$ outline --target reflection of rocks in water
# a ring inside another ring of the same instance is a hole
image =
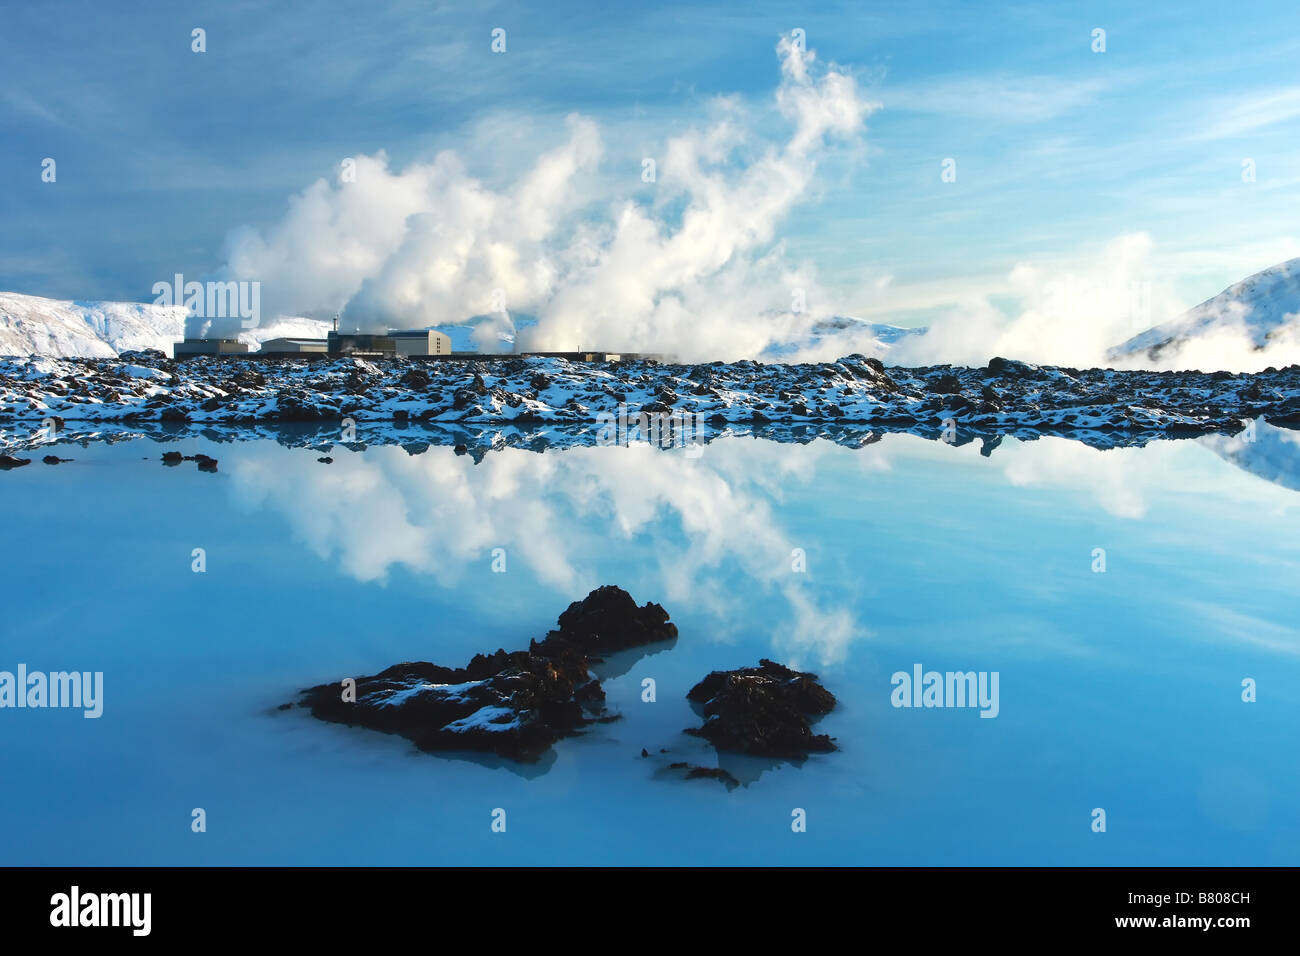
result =
[[[837,749],[830,736],[813,734],[810,720],[830,712],[837,704],[835,697],[821,685],[814,674],[795,671],[764,658],[758,666],[711,673],[688,693],[688,700],[702,705],[703,727],[686,729],[686,733],[706,739],[719,750],[765,757],[802,758],[813,752],[829,752]]]
[[[722,769],[743,786],[747,787],[756,782],[766,772],[790,763],[801,765],[807,758],[799,757],[789,757],[785,758],[767,757],[718,751],[718,767]]]
[[[554,749],[547,749],[536,760],[524,761],[492,753],[464,750],[441,750],[434,753],[437,758],[476,764],[487,769],[502,769],[525,779],[535,779],[541,777],[550,770],[558,759]],[[412,756],[420,757],[419,753]]]
[[[734,789],[741,784],[726,770],[719,767],[708,767],[689,764],[683,761],[670,763],[668,770],[673,771],[681,771],[687,780],[701,779],[706,780],[712,779],[721,782],[729,790]]]
[[[758,781],[764,773],[793,764],[797,766],[805,762],[805,757],[764,757],[717,750],[704,741],[691,742],[693,746],[671,750],[661,749],[653,755],[642,749],[641,758],[649,758],[656,767],[654,775],[659,778],[679,780],[717,780],[731,790],[737,787],[748,787]]]
[[[602,658],[590,658],[591,669],[598,679],[603,682],[624,676],[638,663],[648,658],[671,651],[676,645],[678,639],[674,636],[654,645],[653,649],[633,648],[609,654]]]
[[[218,469],[218,460],[204,454],[184,455],[176,451],[163,452],[161,460],[165,467],[174,467],[185,461],[195,461],[200,471],[211,472],[215,473]]]
[[[412,740],[422,751],[480,751],[520,761],[538,761],[557,740],[579,732],[588,724],[605,720],[603,688],[590,671],[601,655],[674,639],[678,632],[661,606],[650,602],[639,608],[629,594],[615,586],[604,586],[569,606],[559,617],[557,628],[525,650],[476,655],[465,668],[453,668],[426,662],[403,662],[371,676],[322,685],[304,691],[302,703],[318,718],[398,734]]]

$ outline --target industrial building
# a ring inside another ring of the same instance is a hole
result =
[[[173,344],[173,355],[178,358],[188,356],[207,355],[246,354],[250,349],[245,343],[232,339],[188,339]]]
[[[360,357],[394,358],[403,357],[449,356],[451,352],[451,339],[446,334],[432,330],[412,330],[408,331],[390,331],[384,334],[350,333],[330,332],[327,341],[327,353],[332,356],[350,355]]]
[[[189,339],[174,344],[174,355],[178,358],[193,356],[235,356],[272,359],[300,357],[304,358],[345,357],[386,359],[405,358],[488,361],[510,358],[562,358],[570,361],[598,363],[644,360],[663,361],[665,356],[646,353],[618,353],[598,351],[492,353],[452,352],[450,335],[434,330],[391,330],[385,333],[344,333],[330,330],[326,339],[282,337],[265,340],[258,352],[250,352],[248,344],[232,339]]]
[[[446,334],[433,330],[414,330],[412,331],[390,331],[388,335],[394,340],[397,356],[431,356],[451,354],[451,338]]]
[[[276,338],[263,341],[258,354],[264,356],[289,357],[297,355],[326,355],[328,348],[327,340],[323,339],[289,338]]]

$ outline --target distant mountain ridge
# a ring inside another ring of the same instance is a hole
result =
[[[1194,339],[1207,337],[1219,332],[1243,331],[1255,349],[1264,349],[1287,340],[1300,341],[1300,258],[1295,258],[1263,270],[1236,283],[1175,319],[1142,332],[1108,351],[1107,357],[1113,359],[1139,357],[1158,358],[1162,352],[1179,347]]]

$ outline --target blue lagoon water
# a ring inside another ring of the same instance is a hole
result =
[[[0,709],[0,862],[8,864],[1300,864],[1300,769],[1295,758],[1300,702],[1300,644],[1295,599],[1300,563],[1300,495],[1286,484],[1299,445],[1261,425],[1271,457],[1200,440],[1100,452],[1066,440],[1004,441],[992,454],[896,434],[858,448],[725,437],[696,450],[590,447],[536,453],[506,448],[475,458],[440,446],[415,455],[398,446],[322,451],[271,442],[136,441],[59,448],[72,462],[3,473],[0,669],[103,671],[103,717],[56,709]],[[418,752],[406,739],[316,721],[304,709],[278,710],[302,688],[416,659],[461,666],[476,652],[527,647],[569,603],[606,582],[665,605],[681,632],[676,644],[606,665],[608,705],[623,718],[562,742],[538,766]],[[700,723],[684,693],[710,670],[756,664],[763,656],[818,673],[841,705],[818,724],[841,748],[798,764],[722,755],[681,730]],[[998,672],[999,710],[992,720],[969,708],[894,708],[891,674],[924,670]],[[670,760],[725,766],[744,784],[735,789],[666,772]],[[158,463],[170,449],[219,458],[218,474]],[[207,832],[191,832],[192,809],[206,811]],[[807,832],[791,831],[793,809],[806,811]],[[506,810],[506,833],[491,831],[494,809]],[[656,680],[656,702],[640,699],[645,677]],[[1093,808],[1106,810],[1106,832],[1093,832]],[[1255,681],[1257,701],[1243,702],[1243,680]],[[207,571],[191,570],[200,547]]]

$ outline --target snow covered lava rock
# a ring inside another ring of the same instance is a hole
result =
[[[813,752],[829,752],[838,749],[829,736],[813,734],[809,718],[828,714],[837,704],[836,698],[820,684],[815,674],[796,671],[767,659],[761,659],[758,667],[712,672],[688,692],[688,700],[703,704],[704,723],[703,727],[686,729],[686,733],[706,739],[719,750],[782,758],[802,758]]]
[[[1300,422],[1300,365],[1249,374],[1058,368],[995,358],[985,368],[885,366],[872,357],[848,356],[835,363],[789,365],[748,362],[675,365],[636,360],[607,363],[548,358],[448,361],[327,359],[317,361],[198,357],[177,363],[156,352],[138,351],[113,359],[0,358],[0,449],[11,454],[39,445],[47,419],[55,420],[65,440],[88,434],[99,440],[151,429],[170,435],[187,426],[212,437],[266,430],[279,440],[319,429],[301,444],[320,444],[349,417],[357,424],[364,444],[453,444],[476,456],[511,442],[536,449],[625,442],[635,421],[637,440],[696,449],[725,434],[808,442],[819,436],[858,446],[878,432],[903,431],[959,444],[974,437],[1062,435],[1101,448],[1143,444],[1160,438],[1239,433],[1251,418],[1287,426]]]
[[[424,751],[468,750],[492,753],[520,761],[535,762],[558,740],[578,732],[585,725],[602,718],[605,694],[589,668],[601,652],[626,649],[675,638],[677,630],[662,607],[649,602],[642,608],[621,588],[605,585],[561,614],[558,629],[550,632],[543,641],[532,641],[528,650],[476,655],[465,668],[453,668],[426,662],[403,662],[371,676],[306,689],[301,702],[318,718],[398,734],[408,738]]]

